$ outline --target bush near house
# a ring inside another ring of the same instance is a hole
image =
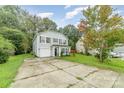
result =
[[[8,60],[9,56],[7,52],[1,49],[0,50],[0,64],[4,63]]]

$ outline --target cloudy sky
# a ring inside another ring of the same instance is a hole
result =
[[[22,8],[26,10],[31,14],[36,15],[42,18],[47,17],[54,21],[58,26],[59,27],[63,27],[68,24],[72,24],[76,26],[77,26],[77,25],[79,22],[82,17],[83,19],[83,16],[81,12],[82,10],[87,8],[87,6],[83,5],[82,6],[78,5],[72,5],[74,6],[66,5],[68,6],[64,5],[29,5],[27,6],[21,6]],[[111,6],[116,9],[117,9],[116,12],[117,12],[121,15],[124,16],[124,6]]]

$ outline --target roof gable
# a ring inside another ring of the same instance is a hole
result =
[[[68,39],[64,34],[54,31],[46,31],[44,32],[40,32],[35,35],[33,40],[35,40],[36,37],[42,35],[43,36],[47,36],[45,37],[49,36],[47,37],[58,38],[63,38]]]

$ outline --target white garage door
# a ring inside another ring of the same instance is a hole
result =
[[[50,49],[48,48],[41,48],[40,51],[40,57],[50,57],[51,55]]]

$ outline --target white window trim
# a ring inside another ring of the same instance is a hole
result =
[[[62,45],[68,45],[68,40],[67,39],[57,38],[51,37],[40,35],[39,40],[41,36],[42,37],[43,37],[45,41],[44,43],[39,41],[41,44],[53,44]],[[46,38],[50,38],[50,43],[48,43],[46,42]],[[58,42],[56,43],[53,42],[53,39],[58,39]],[[59,40],[61,39],[62,40],[62,43],[60,44]],[[66,41],[66,43],[64,44],[63,42]]]
[[[42,44],[45,44],[46,43],[46,39],[45,36],[40,36],[39,38],[40,40],[38,41]],[[41,42],[41,38],[45,38],[44,39],[45,42]]]
[[[50,37],[45,36],[47,37],[45,38],[46,40],[45,39],[46,44],[51,44],[52,42],[52,38]],[[47,41],[46,43],[47,38],[50,38],[50,43],[47,43]]]
[[[59,44],[59,39],[57,38],[52,38],[52,44]],[[57,39],[57,42],[54,42],[54,39]]]

